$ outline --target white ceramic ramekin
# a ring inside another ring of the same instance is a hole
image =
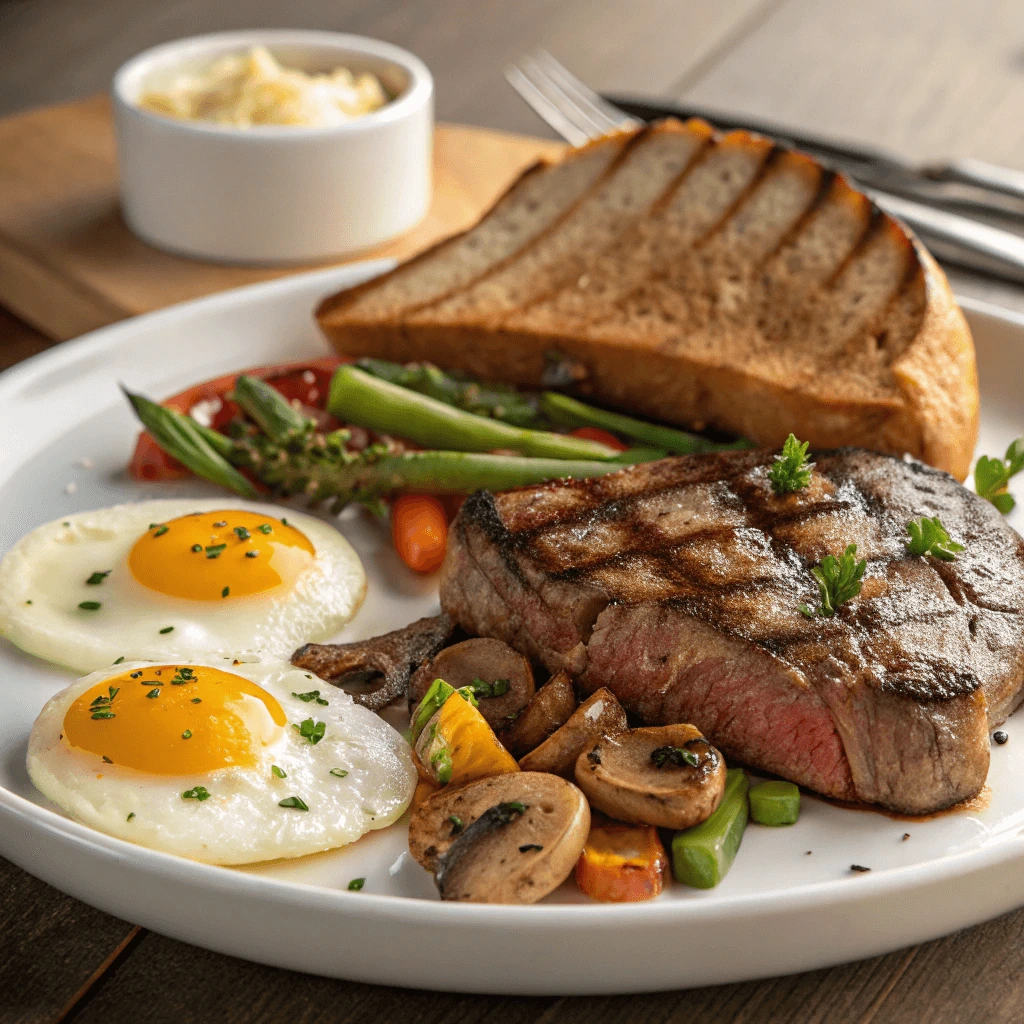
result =
[[[311,262],[360,250],[382,242],[414,226],[426,212],[430,198],[434,84],[428,68],[416,56],[389,44],[358,36],[318,31],[261,30],[204,35],[157,46],[131,59],[114,75],[113,92],[123,215],[134,232],[152,245],[186,255],[218,261],[259,264]],[[267,126],[243,129],[169,119],[140,109],[136,103],[143,90],[165,86],[177,73],[205,67],[224,54],[242,52],[256,45],[265,45],[283,64],[308,71],[326,71],[341,66],[376,74],[396,98],[383,108],[342,125],[326,128]]]

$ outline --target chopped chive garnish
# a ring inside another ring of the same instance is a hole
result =
[[[136,816],[135,812],[130,812],[127,816],[127,821],[129,822],[135,818]]]
[[[255,558],[259,556],[259,550],[249,550],[245,552],[245,557],[250,558]]]
[[[27,605],[32,605],[33,603],[34,602],[30,599],[28,600],[26,600],[25,603]]]
[[[222,598],[228,597],[230,592],[230,586],[225,586],[222,590],[221,594]]]
[[[124,656],[120,656],[113,663],[115,666],[124,662]]]
[[[315,745],[325,736],[326,724],[322,722],[314,722],[313,718],[308,718],[299,725],[293,725],[301,737],[307,740],[311,745]]]
[[[329,702],[320,696],[320,690],[312,690],[312,691],[301,693],[292,692],[292,696],[304,702],[308,703],[314,701],[319,705],[327,706]]]
[[[285,808],[291,808],[303,811],[308,811],[309,808],[301,798],[297,796],[291,796],[279,801],[278,806]]]
[[[249,539],[251,535],[246,527],[241,526],[239,527],[235,527],[233,531],[241,541]]]
[[[288,522],[286,518],[282,517],[280,521],[281,521],[282,525],[288,525]]]
[[[186,740],[192,738],[192,734],[191,730],[186,729],[182,734],[182,739]]]
[[[223,543],[215,545],[210,545],[205,548],[207,558],[212,559],[217,557],[225,550],[227,545]]]
[[[361,891],[365,884],[366,879],[362,877],[360,878],[355,878],[350,881],[347,887],[349,891]]]
[[[171,633],[174,629],[173,625],[163,628],[158,632],[162,635]]]
[[[168,532],[169,527],[165,525],[160,525],[156,530],[153,536],[158,538]]]
[[[109,764],[113,764],[112,759],[105,755],[102,755],[102,759],[105,763]]]
[[[340,778],[346,777],[349,773],[348,771],[343,769],[337,768],[332,768],[329,773],[333,776]]]
[[[262,524],[256,528],[262,533],[266,535],[272,533],[272,527],[268,524]]]
[[[102,607],[101,602],[95,601],[84,601],[79,603],[78,608],[82,610],[93,611],[98,610]]]
[[[156,687],[147,692],[146,697],[149,698],[155,698],[159,697],[161,691],[160,687]]]
[[[272,765],[271,770],[272,774],[277,778],[281,778],[282,779],[287,777],[286,772],[277,765]]]
[[[96,571],[92,573],[86,581],[86,585],[96,585],[101,584],[110,573],[111,569],[106,571]]]
[[[203,546],[197,543],[191,546],[191,551],[195,553],[199,553],[203,551]]]
[[[197,704],[202,702],[201,698],[197,697],[195,697],[191,699],[192,704]]]
[[[223,520],[212,523],[215,528],[220,528],[228,526],[227,521]]]
[[[196,681],[196,676],[193,670],[187,666],[178,667],[174,676],[171,681],[172,685],[182,685]]]
[[[202,802],[209,798],[211,794],[204,786],[197,786],[182,793],[182,798],[187,800],[192,799]]]
[[[143,674],[143,670],[138,670],[130,673],[130,678],[135,679],[140,678]]]

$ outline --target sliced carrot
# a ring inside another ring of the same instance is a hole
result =
[[[627,451],[629,446],[621,441],[617,436],[606,430],[597,427],[585,426],[570,431],[571,435],[577,437],[598,442],[620,451]]]
[[[601,902],[637,902],[654,898],[662,891],[664,875],[668,863],[666,853],[656,829],[652,826],[629,825],[604,819],[593,822],[584,850],[576,866],[576,882],[581,891],[593,900]]]
[[[439,568],[445,558],[448,529],[448,521],[444,506],[437,498],[426,495],[403,495],[395,500],[391,508],[392,535],[395,548],[400,557],[409,567],[418,572],[429,573]]]

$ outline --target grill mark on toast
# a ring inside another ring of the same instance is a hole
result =
[[[403,315],[425,312],[465,292],[503,270],[558,229],[569,217],[616,173],[630,152],[653,131],[654,125],[646,125],[625,141],[616,155],[598,177],[567,207],[542,230],[517,249],[489,267],[483,272],[461,286],[418,306],[413,310],[403,311]]]
[[[833,289],[846,270],[864,250],[873,238],[882,228],[885,222],[885,215],[875,204],[871,203],[871,215],[863,231],[855,244],[836,268],[825,285],[825,290]]]
[[[699,249],[712,239],[731,221],[737,212],[756,191],[764,180],[770,168],[784,152],[784,148],[774,143],[767,151],[757,171],[750,181],[734,198],[732,202],[718,221],[692,244],[691,249]]]
[[[756,269],[762,269],[785,248],[790,245],[798,238],[825,200],[829,193],[836,173],[828,168],[822,168],[817,191],[811,202],[786,232],[781,236],[777,242],[755,265]]]

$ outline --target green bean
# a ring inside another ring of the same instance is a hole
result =
[[[712,888],[719,884],[728,872],[739,848],[748,818],[748,780],[742,769],[729,769],[723,798],[718,808],[707,820],[689,829],[677,833],[672,840],[673,873],[677,881],[698,888]]]
[[[344,365],[337,370],[332,380],[327,409],[339,419],[384,434],[400,437],[429,449],[482,452],[500,449],[511,450],[523,455],[565,459],[606,460],[616,457],[616,450],[600,443],[567,435],[525,429],[460,410],[437,400],[372,376],[352,365]]]
[[[757,823],[770,826],[784,826],[794,824],[798,819],[800,811],[800,792],[798,786],[790,782],[782,781],[767,781],[751,788],[748,795],[751,819]]]
[[[560,393],[544,392],[541,397],[541,409],[555,422],[568,426],[594,426],[634,439],[675,454],[702,453],[753,447],[751,442],[741,439],[727,443],[718,443],[688,432],[639,420],[629,416],[597,408]]]

